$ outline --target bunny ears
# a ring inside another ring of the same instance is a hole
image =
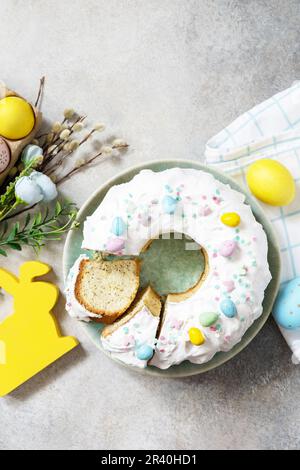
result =
[[[36,277],[46,275],[52,268],[47,264],[36,261],[30,261],[23,264],[20,268],[20,273],[19,280],[16,276],[2,268],[0,268],[0,287],[1,287],[10,294],[14,295],[20,284],[29,283]]]

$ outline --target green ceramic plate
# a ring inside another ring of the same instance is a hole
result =
[[[203,260],[198,251],[184,251],[183,246],[184,240],[155,240],[147,253],[143,263],[145,267],[142,272],[141,277],[142,284],[149,282],[163,295],[170,289],[173,293],[183,291],[193,284],[203,269]],[[247,331],[240,342],[233,349],[225,353],[221,352],[217,354],[207,363],[200,365],[192,364],[187,361],[166,370],[161,370],[154,367],[143,369],[125,366],[140,373],[166,377],[181,377],[193,375],[208,371],[222,364],[232,358],[248,345],[261,329],[271,313],[272,306],[278,291],[280,272],[280,255],[276,239],[271,225],[262,210],[253,198],[246,194],[246,202],[251,206],[256,219],[263,225],[268,239],[269,252],[268,259],[272,276],[272,280],[266,291],[263,307],[263,313]],[[223,183],[227,183],[236,190],[243,192],[241,188],[231,179],[227,176],[193,161],[178,160],[152,162],[142,165],[133,167],[118,175],[99,188],[82,207],[78,215],[79,222],[84,222],[87,216],[92,214],[103,199],[108,190],[114,185],[130,181],[140,170],[148,168],[157,171],[177,167],[203,170],[212,174]],[[81,248],[83,224],[80,229],[69,232],[64,249],[63,264],[65,280],[71,266],[82,252]],[[97,348],[102,349],[100,339],[101,324],[79,322]]]

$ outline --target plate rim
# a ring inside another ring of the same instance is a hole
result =
[[[182,378],[197,375],[214,370],[232,359],[245,349],[249,345],[262,329],[272,313],[272,308],[280,287],[281,261],[280,250],[277,235],[264,210],[253,196],[245,191],[231,176],[214,168],[214,166],[210,166],[192,159],[165,159],[161,160],[152,160],[139,164],[131,166],[119,172],[101,184],[86,200],[80,208],[77,215],[76,220],[81,220],[89,206],[99,193],[109,190],[112,185],[117,184],[115,181],[124,177],[128,174],[133,172],[137,173],[142,170],[155,165],[167,165],[174,168],[179,164],[181,168],[196,169],[213,173],[215,177],[225,178],[234,189],[244,194],[251,203],[250,206],[254,205],[256,210],[261,213],[262,217],[266,223],[268,229],[260,222],[266,234],[269,243],[269,237],[272,236],[273,247],[276,251],[275,255],[278,263],[275,282],[272,292],[272,300],[271,305],[266,313],[264,313],[254,321],[250,328],[259,321],[254,333],[248,338],[243,340],[244,336],[241,339],[232,349],[227,352],[219,352],[208,362],[201,364],[193,364],[195,369],[186,371],[178,369],[176,372],[171,374],[169,371],[180,366],[181,364],[172,366],[167,369],[160,369],[153,367],[147,367],[143,369],[128,365],[113,357],[101,347],[100,340],[97,344],[88,331],[87,323],[74,319],[78,323],[90,340],[96,347],[99,350],[112,360],[119,366],[133,371],[138,374],[163,378]],[[67,235],[64,246],[62,259],[64,288],[69,270],[67,266],[67,259],[74,234],[74,230],[70,230]],[[217,364],[210,364],[217,356],[220,358]],[[272,278],[270,283],[274,281],[272,272]],[[202,368],[197,371],[197,366]]]

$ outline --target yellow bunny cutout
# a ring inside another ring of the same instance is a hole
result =
[[[0,268],[0,286],[14,297],[14,313],[5,319],[0,325],[0,396],[6,395],[59,358],[77,346],[78,342],[74,337],[62,337],[58,325],[51,312],[58,299],[59,291],[56,286],[48,282],[34,281],[34,277],[43,276],[50,271],[52,267],[37,261],[28,261],[21,266],[19,279],[8,271]]]

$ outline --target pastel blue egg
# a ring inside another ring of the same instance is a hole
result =
[[[123,235],[125,231],[126,227],[126,225],[122,218],[120,217],[115,217],[113,220],[111,230],[114,235],[119,236]]]
[[[277,299],[273,308],[273,315],[277,323],[283,328],[291,330],[295,330],[300,328],[300,277],[298,277],[283,286],[280,291],[278,295]]]
[[[237,313],[237,309],[235,304],[231,299],[227,298],[223,300],[220,305],[220,308],[222,312],[226,317],[231,318],[235,317]]]
[[[136,357],[140,360],[142,360],[147,361],[151,359],[153,355],[153,348],[147,344],[141,344],[136,350]]]
[[[164,197],[162,203],[164,212],[168,214],[172,214],[175,212],[177,204],[178,201],[174,198],[168,195]]]
[[[31,145],[27,145],[23,150],[21,155],[21,159],[24,164],[27,165],[33,161],[38,157],[43,155],[43,149],[37,145],[35,145],[29,144]]]

